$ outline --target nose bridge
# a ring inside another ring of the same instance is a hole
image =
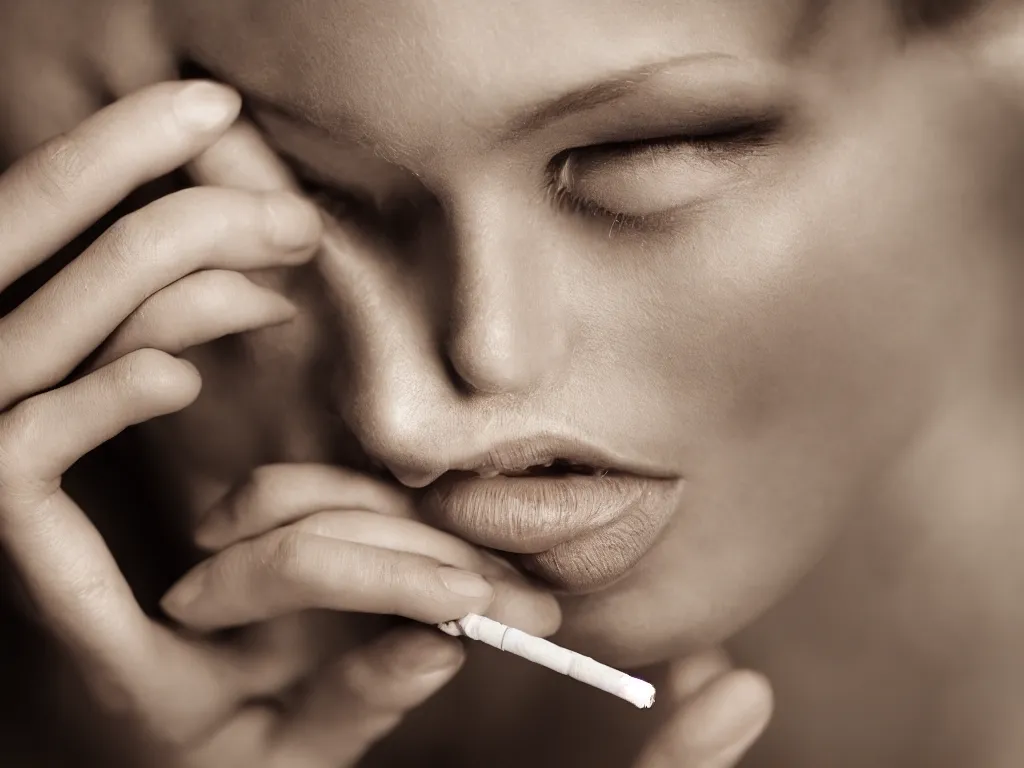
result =
[[[443,360],[437,349],[437,333],[423,304],[406,287],[399,260],[349,231],[330,225],[317,264],[328,287],[347,350],[335,393],[340,411],[359,441],[370,454],[396,465],[413,465],[423,456],[437,455],[444,447],[445,425],[458,420],[457,406]]]
[[[544,246],[530,222],[530,212],[514,210],[478,198],[475,205],[452,206],[451,233],[452,286],[447,351],[452,368],[470,389],[488,394],[532,391],[560,369],[568,353],[568,314],[564,303],[557,261]]]
[[[318,264],[329,291],[348,350],[336,394],[338,406],[363,448],[392,467],[415,473],[446,461],[454,440],[463,446],[481,437],[478,429],[489,417],[492,400],[465,396],[466,391],[492,394],[530,391],[558,370],[567,357],[568,326],[557,266],[539,247],[528,226],[508,224],[526,221],[524,212],[501,209],[453,213],[449,203],[442,236],[412,261],[364,241],[358,234],[330,224]],[[453,371],[465,386],[453,380]]]

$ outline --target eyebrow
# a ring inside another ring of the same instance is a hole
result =
[[[678,56],[652,63],[647,63],[621,70],[599,80],[527,107],[507,121],[502,131],[504,141],[512,140],[537,131],[571,115],[583,113],[636,92],[648,80],[671,69],[719,60],[736,60],[734,55],[718,52],[705,52]],[[327,122],[311,109],[279,103],[252,91],[241,91],[247,106],[276,115],[290,122],[308,126],[329,134],[343,132],[359,143],[365,143],[365,131],[358,121],[344,114],[332,114]]]
[[[598,81],[573,90],[530,107],[510,120],[506,129],[507,134],[513,137],[537,131],[571,115],[588,111],[636,92],[645,81],[668,70],[683,66],[718,60],[736,59],[730,54],[714,52],[678,56],[653,63],[643,64],[617,72]]]

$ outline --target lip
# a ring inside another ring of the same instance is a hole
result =
[[[460,459],[451,460],[443,465],[411,467],[388,461],[381,462],[400,483],[411,488],[424,488],[433,484],[448,472],[464,472],[468,473],[495,472],[502,474],[514,473],[558,459],[564,459],[576,464],[614,471],[621,474],[632,474],[645,477],[672,479],[670,475],[657,472],[648,467],[641,466],[630,459],[600,450],[582,441],[558,434],[539,434],[530,440],[512,440],[495,444],[486,449]]]
[[[421,512],[430,522],[471,542],[508,554],[510,561],[556,590],[579,595],[609,586],[633,568],[656,541],[676,510],[684,481],[678,478],[652,477],[614,470],[606,474],[510,477],[502,475],[484,478],[462,471],[446,473],[428,487],[421,500]],[[547,456],[518,456],[504,465],[513,472],[526,462],[545,463]],[[584,454],[577,450],[571,457],[575,463],[584,463]]]

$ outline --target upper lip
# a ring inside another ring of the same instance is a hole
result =
[[[620,457],[575,438],[549,434],[523,439],[509,440],[495,444],[483,451],[458,459],[451,460],[447,465],[424,468],[411,468],[385,463],[391,473],[407,487],[422,488],[429,485],[448,472],[470,472],[480,474],[512,474],[560,461],[592,468],[667,480],[671,475]]]

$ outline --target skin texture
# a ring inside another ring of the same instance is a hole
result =
[[[23,299],[0,318],[0,518],[7,575],[3,597],[20,596],[45,632],[22,659],[31,691],[5,686],[5,703],[18,703],[17,716],[0,735],[0,752],[21,765],[46,764],[308,768],[350,766],[457,673],[466,655],[459,642],[425,626],[478,612],[544,637],[559,627],[560,609],[554,598],[484,551],[415,519],[413,501],[393,486],[337,466],[294,463],[262,466],[204,513],[195,533],[201,561],[161,600],[162,617],[137,600],[138,581],[126,575],[90,515],[99,492],[105,510],[126,514],[130,505],[110,505],[113,482],[87,472],[93,495],[68,490],[65,475],[71,466],[130,426],[188,407],[200,392],[200,371],[173,353],[228,336],[286,323],[298,310],[280,295],[249,281],[242,272],[308,262],[322,240],[322,219],[311,203],[289,191],[290,180],[255,132],[236,120],[241,103],[236,92],[211,82],[161,83],[127,97],[23,157],[0,177],[0,292]],[[734,670],[719,653],[687,658],[666,680],[663,731],[647,744],[638,767],[671,761],[696,768],[730,765],[763,728],[771,707],[770,690],[761,675]],[[139,203],[107,228],[103,213],[131,190],[186,163],[201,185]],[[53,253],[100,218],[71,259]],[[381,615],[416,620],[396,627]],[[245,157],[247,174],[230,159]],[[158,554],[175,549],[165,538]]]
[[[923,39],[904,46],[894,21],[870,4],[811,16],[797,3],[593,3],[480,8],[470,4],[407,2],[383,15],[372,3],[177,3],[166,16],[188,54],[219,77],[318,125],[303,127],[252,100],[254,120],[275,148],[320,171],[321,181],[376,201],[380,214],[345,222],[342,243],[304,271],[266,272],[252,279],[289,297],[303,311],[296,324],[247,337],[239,357],[216,345],[189,353],[208,385],[196,406],[150,433],[194,490],[193,514],[264,461],[337,461],[368,452],[402,477],[425,473],[497,441],[549,429],[568,429],[644,468],[687,479],[683,502],[658,547],[622,582],[584,598],[562,600],[562,640],[616,664],[655,663],[731,636],[741,657],[781,681],[785,712],[753,758],[769,764],[997,764],[1015,745],[1002,720],[1015,703],[1007,662],[1021,623],[993,583],[1017,583],[1017,523],[1020,393],[1018,349],[1020,113],[1005,75],[1013,46],[950,46]],[[752,148],[684,148],[653,158],[581,161],[574,192],[619,213],[648,214],[643,221],[562,211],[543,196],[544,170],[553,156],[571,147],[694,128],[696,112],[743,118],[765,111],[782,116],[782,126]],[[551,125],[503,136],[517,110],[613,71],[655,59],[723,51],[737,60],[701,60],[647,81],[636,93]],[[210,619],[178,613],[183,622],[208,628]],[[836,689],[850,692],[839,705],[822,703]],[[921,731],[949,733],[922,748]],[[285,574],[308,588],[310,574]]]
[[[185,3],[186,47],[199,62],[253,96],[253,116],[273,144],[338,187],[375,199],[386,212],[409,206],[419,231],[405,244],[357,218],[349,228],[377,245],[375,258],[332,253],[289,295],[298,304],[319,309],[304,329],[264,350],[295,374],[291,393],[278,381],[279,406],[235,418],[281,424],[301,419],[303,408],[341,411],[360,446],[394,469],[423,473],[495,442],[548,429],[567,429],[643,466],[687,480],[681,506],[657,548],[622,581],[597,594],[564,602],[563,638],[619,664],[649,663],[735,632],[762,612],[820,559],[846,525],[883,507],[889,473],[909,459],[939,418],[969,397],[984,397],[1019,374],[1002,352],[1014,312],[993,288],[1016,280],[1016,231],[998,195],[1007,156],[1016,157],[1016,137],[1001,128],[1016,115],[958,67],[955,54],[933,58],[949,87],[894,97],[926,68],[904,70],[892,22],[877,9],[828,13],[801,38],[805,8],[797,4],[689,3],[588,4],[585,25],[573,3],[485,10],[469,4],[411,2],[383,15],[374,4],[322,2],[298,6],[229,2],[212,8]],[[669,125],[692,127],[699,109],[738,120],[761,108],[780,113],[785,125],[752,150],[725,147],[709,157],[687,146],[658,159],[583,160],[575,193],[623,213],[654,212],[640,224],[560,210],[540,193],[548,160],[563,150],[629,134],[656,138]],[[666,57],[722,52],[736,60],[697,61],[650,80],[631,95],[533,131],[502,135],[517,111],[624,68]],[[234,393],[235,373],[209,356],[193,358]],[[196,423],[232,407],[212,394],[189,414]],[[300,371],[304,365],[334,387],[318,398]],[[309,117],[316,127],[280,118],[263,101]],[[295,457],[281,435],[267,439],[277,461]],[[237,45],[225,44],[227,25],[243,24]],[[358,323],[330,322],[356,306]],[[988,140],[966,145],[958,137],[982,132]]]

